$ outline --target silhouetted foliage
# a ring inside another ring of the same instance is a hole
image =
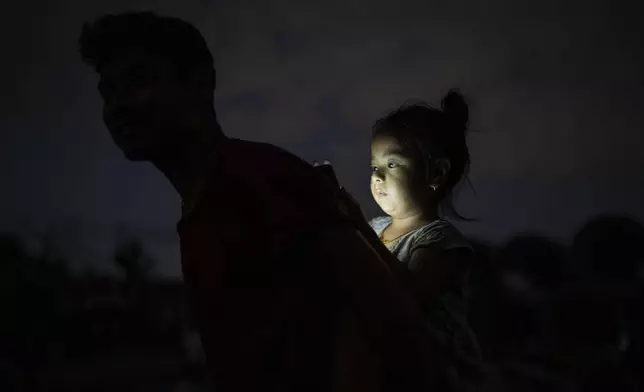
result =
[[[531,234],[517,235],[501,246],[483,242],[473,242],[477,258],[471,274],[469,318],[481,344],[487,365],[498,382],[492,389],[496,391],[531,390],[634,390],[641,385],[643,313],[641,284],[636,273],[642,268],[643,227],[633,219],[621,217],[599,217],[588,222],[575,237],[569,253],[565,246],[549,238]],[[52,369],[43,382],[64,385],[64,370],[95,362],[95,376],[88,376],[76,390],[91,389],[116,368],[127,358],[140,355],[141,366],[155,358],[168,358],[176,361],[176,365],[158,365],[157,375],[140,382],[148,385],[189,380],[206,386],[203,364],[190,359],[183,342],[189,337],[190,321],[186,316],[183,290],[178,282],[164,282],[150,273],[155,262],[147,255],[141,242],[131,239],[118,242],[112,258],[125,280],[99,273],[71,275],[51,240],[41,238],[39,251],[32,251],[17,235],[0,235],[0,303],[5,317],[0,325],[0,358],[3,364],[0,372],[12,375],[9,384],[0,385],[4,389],[37,390],[37,375],[43,369]],[[120,386],[139,373],[135,360],[130,377],[123,374]],[[568,260],[573,262],[576,279],[571,278]]]
[[[580,274],[593,280],[616,284],[637,284],[642,277],[641,273],[644,262],[644,226],[632,218],[625,216],[600,216],[591,220],[583,226],[574,239],[571,251],[575,267]]]
[[[566,253],[565,247],[553,240],[543,236],[532,234],[521,234],[510,239],[500,251],[498,255],[498,262],[501,269],[520,275],[530,286],[537,290],[549,290],[561,287],[569,276],[568,268],[565,257]]]
[[[134,283],[138,283],[142,282],[148,278],[151,270],[154,266],[154,262],[145,252],[141,242],[135,239],[128,239],[117,244],[113,255],[113,259],[115,263],[121,270],[128,281]]]
[[[480,263],[473,270],[469,319],[478,336],[486,358],[503,376],[496,390],[578,390],[582,391],[611,390],[629,391],[641,389],[642,337],[643,326],[641,280],[643,231],[641,225],[633,219],[617,216],[603,216],[590,220],[575,237],[570,251],[563,245],[549,238],[531,234],[519,234],[498,249],[480,244],[475,244]]]
[[[64,295],[64,288],[68,281],[68,272],[64,260],[51,253],[52,248],[43,243],[42,251],[35,255],[30,253],[25,244],[18,236],[3,234],[0,238],[0,307],[3,311],[3,317],[0,326],[0,333],[2,341],[0,352],[4,353],[12,364],[14,377],[12,383],[27,389],[34,381],[32,372],[40,366],[50,351],[50,343],[58,340],[62,337],[66,306],[66,299]]]

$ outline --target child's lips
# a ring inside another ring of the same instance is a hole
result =
[[[387,195],[387,193],[381,190],[376,190],[376,195],[379,197],[386,197]]]

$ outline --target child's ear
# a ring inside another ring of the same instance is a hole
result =
[[[451,168],[451,164],[449,160],[444,158],[439,158],[433,161],[430,178],[430,185],[437,185],[439,186],[445,183]]]

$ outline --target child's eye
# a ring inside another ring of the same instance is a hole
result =
[[[376,172],[377,171],[377,167],[375,166],[371,166],[371,170],[372,172]]]
[[[387,164],[388,168],[392,169],[397,167],[399,165],[395,162],[390,162]]]

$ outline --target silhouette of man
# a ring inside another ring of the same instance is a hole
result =
[[[79,40],[82,59],[100,74],[98,89],[104,101],[103,119],[115,143],[130,161],[150,161],[168,178],[182,199],[182,217],[177,226],[180,240],[183,273],[213,379],[218,391],[284,391],[373,390],[382,387],[400,390],[407,386],[416,389],[433,380],[425,369],[429,366],[421,314],[384,264],[338,209],[337,190],[307,163],[272,145],[237,140],[224,136],[213,107],[215,75],[211,53],[198,30],[183,20],[142,12],[103,16],[84,26]]]

